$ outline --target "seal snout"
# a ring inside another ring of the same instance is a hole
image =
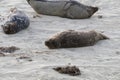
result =
[[[99,8],[97,7],[92,7],[93,9],[93,13],[97,12]]]
[[[50,44],[51,43],[47,40],[46,42],[45,40],[45,44],[46,46]]]
[[[58,46],[56,41],[55,43],[55,40],[50,39],[46,41],[45,40],[45,44],[48,48],[53,49],[57,48]]]
[[[6,26],[4,28],[4,32],[7,32],[9,28],[10,27]]]
[[[48,40],[44,42],[46,43],[45,44],[48,48],[53,49],[55,48],[54,43],[54,41],[52,40]]]
[[[7,24],[5,25],[1,25],[2,29],[3,27],[4,32],[7,32],[9,30],[9,26],[11,25]]]
[[[9,34],[10,34],[14,33],[13,26],[14,28],[15,24],[11,22],[7,22],[6,24],[2,25],[2,26],[4,33]]]

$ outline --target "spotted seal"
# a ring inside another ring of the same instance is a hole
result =
[[[92,46],[97,42],[100,40],[109,39],[109,38],[101,33],[99,33],[93,30],[85,32],[86,31],[80,31],[70,30],[66,30],[68,31],[64,31],[60,33],[58,33],[53,36],[47,40],[46,39],[45,44],[48,48],[52,49],[61,48],[68,48],[77,47]]]
[[[3,29],[4,33],[9,34],[14,34],[22,30],[27,28],[29,26],[30,22],[29,18],[28,17],[24,12],[19,10],[16,8],[12,8],[10,11],[10,13],[6,21],[3,25],[1,25]]]
[[[54,16],[58,16],[66,18],[77,19],[83,19],[90,18],[97,10],[98,12],[98,7],[87,6],[87,5],[82,4],[79,2],[73,0],[69,0],[68,2],[68,0],[64,1],[53,1],[49,0],[51,1],[47,0],[27,0],[27,1],[30,5],[37,13],[41,14]]]

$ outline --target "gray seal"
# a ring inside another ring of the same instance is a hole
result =
[[[98,12],[98,7],[94,7],[85,5],[73,0],[65,1],[55,1],[41,0],[27,0],[27,1],[32,8],[38,13],[41,14],[54,16],[58,16],[66,18],[77,19],[83,19],[90,18],[97,10]]]
[[[12,8],[10,11],[10,13],[6,21],[5,22],[2,26],[4,33],[9,34],[14,34],[22,30],[27,28],[29,26],[30,22],[30,21],[27,15],[22,11],[15,9],[17,8]]]
[[[68,48],[81,47],[88,46],[92,46],[97,42],[100,40],[109,39],[109,38],[101,33],[99,33],[93,30],[85,32],[86,31],[80,31],[70,30],[66,30],[68,31],[64,31],[60,33],[58,33],[53,36],[47,40],[46,39],[45,44],[48,48],[52,49],[61,48]]]

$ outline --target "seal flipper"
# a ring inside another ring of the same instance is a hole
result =
[[[100,40],[109,39],[111,39],[103,34],[99,33],[100,37]]]

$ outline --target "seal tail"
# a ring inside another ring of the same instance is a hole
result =
[[[100,39],[102,40],[107,39],[111,39],[105,35],[100,33],[101,38]]]

